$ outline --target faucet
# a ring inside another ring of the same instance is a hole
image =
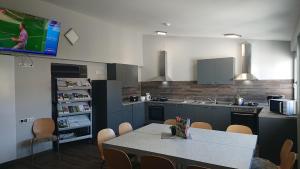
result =
[[[214,99],[210,98],[207,98],[208,100],[214,102],[214,104],[217,104],[217,98],[215,97]]]

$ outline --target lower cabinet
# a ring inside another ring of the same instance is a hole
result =
[[[177,116],[179,116],[186,119],[186,118],[190,118],[191,122],[206,122],[211,124],[215,130],[220,130],[225,131],[228,126],[229,126],[231,121],[230,116],[230,108],[218,106],[195,105],[181,104],[174,104],[169,103],[165,104],[164,103],[165,110],[164,115],[165,119],[173,119]]]
[[[295,118],[291,118],[285,117],[281,118],[261,117],[259,117],[259,134],[258,138],[259,150],[260,157],[265,158],[272,161],[273,162],[279,164],[280,161],[279,156],[282,144],[283,144],[286,139],[291,139],[294,143],[294,145],[292,151],[297,152],[297,119]]]
[[[145,118],[146,120],[145,113],[145,104],[143,103],[136,103],[138,104],[133,104],[132,107],[132,124],[134,129],[140,128],[141,127],[145,125]]]
[[[124,110],[118,110],[120,111],[112,112],[108,113],[107,118],[107,127],[113,129],[116,134],[118,134],[118,130],[119,124],[120,124],[124,121],[123,118]]]
[[[212,125],[214,130],[217,130],[226,131],[227,127],[231,124],[231,112],[230,108],[226,107],[221,107],[213,106],[215,107],[211,107],[210,112],[211,118],[212,118],[211,122],[212,121],[211,125]]]

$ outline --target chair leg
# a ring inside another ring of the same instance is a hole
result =
[[[59,145],[59,140],[57,140],[56,143],[58,156],[58,159],[61,160],[61,157]]]
[[[105,160],[104,159],[101,163],[101,168],[99,169],[103,169],[105,164]]]
[[[34,141],[32,138],[30,142],[31,152],[31,162],[33,165],[34,159]]]

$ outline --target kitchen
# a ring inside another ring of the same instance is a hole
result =
[[[237,40],[240,44],[236,58],[228,57],[213,59],[205,59],[193,60],[192,74],[196,77],[195,81],[173,81],[168,72],[170,64],[169,59],[173,57],[168,51],[160,51],[161,47],[157,41],[161,41],[164,37],[150,36],[145,36],[143,41],[155,41],[155,43],[144,43],[144,51],[148,52],[145,59],[153,58],[157,59],[155,64],[145,64],[141,71],[149,67],[156,67],[156,73],[152,73],[150,80],[137,83],[138,78],[136,73],[134,74],[136,83],[122,88],[124,109],[137,109],[139,106],[139,111],[144,108],[146,123],[156,122],[161,123],[168,119],[172,119],[178,116],[185,118],[190,118],[191,122],[202,121],[210,123],[215,130],[225,131],[230,124],[240,124],[248,126],[252,129],[253,133],[258,135],[258,143],[260,156],[278,163],[280,159],[278,155],[282,143],[287,138],[291,138],[296,144],[297,140],[297,119],[295,115],[286,116],[271,112],[269,106],[269,99],[278,99],[283,98],[290,99],[294,98],[293,80],[279,79],[266,80],[257,78],[252,75],[253,79],[233,80],[238,77],[237,72],[251,73],[251,63],[253,64],[255,57],[262,57],[262,54],[278,59],[278,62],[287,61],[293,62],[293,55],[289,51],[289,45],[284,42],[262,41],[253,41],[254,47],[248,42],[247,54],[242,54],[242,47],[243,41]],[[272,69],[259,74],[261,76],[278,77],[276,70]],[[268,48],[269,43],[284,47],[278,49]],[[125,82],[129,79],[133,82],[131,75],[127,73],[123,79]],[[205,66],[217,61],[222,62],[217,66]],[[286,70],[285,77],[292,71],[292,67]],[[117,130],[118,124],[109,127]],[[193,38],[192,41],[201,41],[202,39]],[[183,41],[188,38],[170,37],[180,39]],[[284,49],[286,55],[277,54],[284,52],[280,49]],[[209,74],[206,72],[216,72],[216,75]],[[261,50],[265,49],[261,54],[255,50]],[[183,69],[176,69],[180,72],[186,71]],[[231,43],[236,40],[225,40]],[[148,48],[152,48],[151,56]],[[218,45],[217,40],[213,39],[216,45]],[[263,65],[268,68],[268,62]],[[258,67],[261,65],[253,65],[252,67]],[[141,127],[141,123],[134,128]],[[290,114],[296,113],[294,109]],[[148,47],[151,45],[156,45],[153,51],[154,46]],[[293,150],[298,149],[295,145]],[[227,44],[223,42],[219,45]],[[108,67],[108,77],[110,72]],[[133,119],[132,124],[136,123]],[[168,50],[172,52],[173,48]],[[241,58],[245,55],[245,59]],[[201,72],[204,72],[201,77]],[[271,65],[275,63],[269,63]]]
[[[268,164],[280,165],[284,161],[281,157],[282,147],[287,140],[293,143],[288,153],[298,152],[299,132],[297,126],[299,113],[296,108],[299,104],[299,85],[297,85],[299,74],[299,2],[295,0],[288,1],[272,0],[241,2],[234,0],[227,2],[205,0],[184,2],[167,0],[163,2],[155,0],[151,3],[145,0],[133,1],[96,1],[84,2],[77,0],[71,3],[64,0],[29,0],[25,2],[1,0],[0,20],[7,20],[12,23],[19,23],[19,18],[11,14],[25,13],[36,18],[54,18],[61,23],[57,55],[49,57],[16,53],[0,55],[0,71],[3,78],[3,93],[0,97],[4,112],[1,119],[3,137],[0,156],[0,168],[20,168],[24,163],[25,168],[63,168],[98,168],[110,165],[101,148],[121,150],[130,156],[138,156],[137,161],[141,164],[139,156],[150,155],[164,156],[179,168],[186,168],[190,165],[211,168],[253,168],[256,158],[266,160]],[[37,136],[34,130],[35,121],[41,118],[47,118],[54,122],[54,135],[56,140],[36,145],[32,142]],[[114,132],[114,139],[104,141],[97,135],[107,128]],[[229,127],[236,124],[248,127],[246,133],[238,133],[230,132]],[[193,123],[205,123],[206,127],[198,129]],[[180,133],[181,122],[190,129]],[[130,132],[121,133],[122,126],[129,127]],[[293,159],[294,168],[298,167],[299,160]],[[176,137],[170,137],[174,128]],[[61,155],[62,159],[55,159],[56,155]],[[231,151],[231,156],[224,155]],[[170,120],[176,124],[166,123]],[[182,140],[180,134],[184,135]]]

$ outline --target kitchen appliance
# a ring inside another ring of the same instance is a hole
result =
[[[146,100],[146,96],[141,96],[141,101],[144,102]]]
[[[239,105],[240,106],[244,104],[244,98],[240,97],[241,96],[236,96],[234,100],[234,105]]]
[[[241,61],[242,73],[237,76],[236,76],[235,80],[257,80],[257,79],[251,72],[251,57],[252,53],[251,48],[252,48],[250,43],[246,42],[245,42],[241,44],[241,50],[242,52],[241,57]]]
[[[154,104],[150,104],[148,107],[148,117],[147,119],[148,123],[158,122],[159,123],[163,122],[165,120],[164,117],[164,106],[161,104],[157,104],[158,103]]]
[[[259,108],[256,106],[235,106],[231,108],[231,124],[245,125],[246,126],[250,127],[252,131],[254,134],[258,134],[258,115],[261,110],[261,108]]]
[[[271,103],[269,103],[271,99],[284,99],[284,96],[280,95],[271,95],[267,96],[267,101],[269,105]]]
[[[160,50],[159,63],[159,75],[156,77],[150,80],[153,81],[160,81],[164,82],[171,81],[170,77],[168,76],[167,67],[168,63],[167,65],[167,51],[163,51],[165,50],[161,51]]]
[[[138,101],[138,96],[130,96],[129,98],[130,102],[134,102]]]
[[[150,93],[146,93],[146,100],[149,101],[151,100],[151,97]]]
[[[296,102],[295,100],[281,99],[271,99],[270,102],[270,111],[274,112],[275,113],[286,115],[295,115],[296,113]]]

